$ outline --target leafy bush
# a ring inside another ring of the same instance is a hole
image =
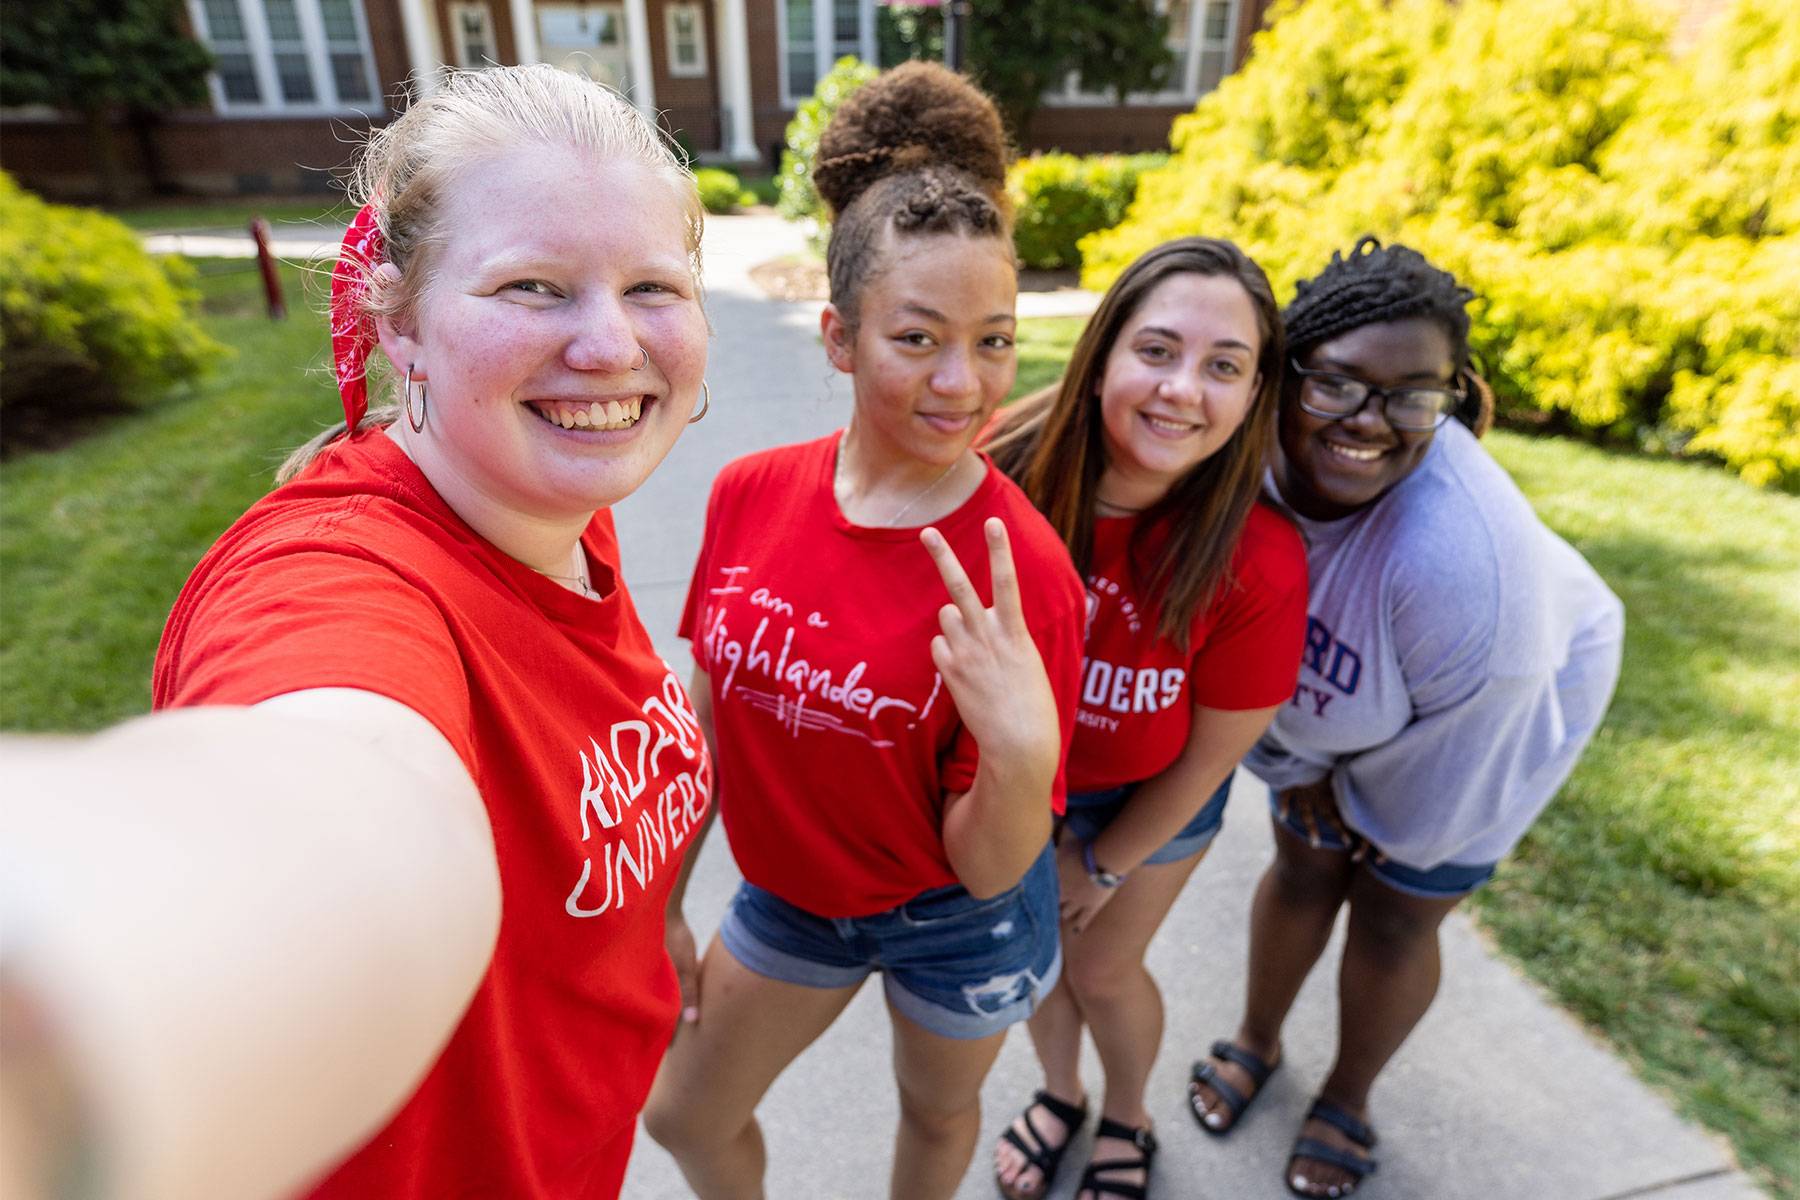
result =
[[[181,259],[153,260],[123,224],[98,212],[46,204],[0,172],[0,399],[8,441],[33,437],[96,411],[144,405],[172,385],[193,378],[222,351],[193,321],[195,294],[191,268]]]
[[[1147,170],[1165,164],[1166,155],[1076,157],[1067,153],[1038,154],[1016,161],[1008,171],[1007,190],[1015,209],[1015,243],[1021,264],[1030,268],[1051,269],[1079,266],[1078,241],[1087,234],[1119,224],[1136,193],[1139,177]]]
[[[1663,452],[1714,454],[1752,482],[1800,490],[1800,200],[1800,7],[1743,0],[1709,25],[1700,44],[1679,57],[1670,50],[1670,14],[1645,0],[1309,0],[1300,21],[1291,2],[1256,40],[1250,62],[1175,124],[1170,165],[1144,175],[1126,220],[1081,242],[1086,285],[1103,287],[1140,253],[1167,238],[1201,232],[1236,239],[1285,291],[1367,231],[1416,246],[1478,291],[1473,342],[1491,372],[1503,415],[1553,423]]]
[[[785,131],[785,148],[777,177],[779,190],[778,211],[789,220],[811,220],[815,222],[814,241],[823,246],[828,220],[810,177],[820,137],[838,108],[849,95],[876,77],[878,69],[852,57],[843,57],[818,82],[811,97],[801,103]]]
[[[704,166],[695,171],[696,184],[702,205],[708,213],[717,214],[729,213],[756,202],[756,197],[744,187],[735,174],[723,169]]]

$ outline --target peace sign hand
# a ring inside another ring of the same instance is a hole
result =
[[[1016,766],[1021,771],[1041,772],[1046,791],[1054,777],[1061,747],[1060,722],[1053,693],[1042,660],[1024,619],[1017,575],[1006,528],[999,518],[989,518],[984,525],[993,588],[994,606],[984,607],[963,566],[943,536],[932,526],[921,531],[921,541],[934,560],[952,601],[939,609],[940,633],[931,640],[931,656],[984,760]]]

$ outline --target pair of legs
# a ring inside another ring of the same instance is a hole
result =
[[[833,1023],[862,985],[824,989],[780,981],[749,970],[715,936],[701,964],[699,1022],[681,1027],[662,1065],[644,1113],[647,1131],[672,1154],[699,1200],[762,1200],[766,1155],[755,1107],[780,1073]],[[894,1064],[901,1111],[890,1183],[893,1200],[946,1200],[954,1194],[973,1154],[980,1127],[979,1089],[1004,1040],[1004,1032],[977,1039],[955,1039],[928,1031],[889,1005],[894,1033]]]
[[[1275,858],[1257,885],[1252,909],[1249,966],[1244,1015],[1233,1041],[1272,1066],[1279,1061],[1281,1028],[1303,983],[1325,948],[1341,905],[1349,904],[1348,932],[1338,979],[1339,1041],[1337,1058],[1319,1094],[1366,1122],[1369,1093],[1376,1078],[1430,1006],[1440,981],[1438,927],[1468,893],[1445,896],[1413,895],[1383,883],[1369,863],[1341,849],[1315,848],[1277,819]],[[1325,1197],[1346,1195],[1356,1182],[1349,1170],[1300,1156],[1290,1164],[1289,1182],[1298,1192]],[[1208,1085],[1194,1084],[1195,1113],[1216,1132],[1228,1127],[1231,1116]],[[1333,1125],[1309,1119],[1300,1133],[1357,1155],[1365,1153]],[[1247,1097],[1256,1090],[1250,1075],[1236,1064],[1213,1060],[1222,1079]]]
[[[1082,933],[1063,926],[1064,978],[1027,1023],[1045,1078],[1045,1091],[1076,1104],[1086,1093],[1079,1073],[1082,1030],[1090,1030],[1105,1074],[1101,1115],[1133,1129],[1152,1125],[1143,1097],[1163,1035],[1164,1009],[1161,993],[1144,963],[1147,947],[1205,852],[1178,861],[1138,867]],[[1043,1195],[1043,1179],[1012,1144],[1002,1139],[996,1145],[995,1166],[998,1181],[1019,1195]],[[1051,1146],[1063,1144],[1072,1133],[1056,1116],[1039,1106],[1030,1111],[1031,1122]],[[1099,1138],[1094,1147],[1094,1160],[1131,1159],[1138,1154],[1131,1144],[1115,1138]],[[1121,1182],[1146,1183],[1140,1174],[1113,1171],[1107,1174]]]

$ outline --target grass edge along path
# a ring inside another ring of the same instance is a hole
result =
[[[1743,1164],[1781,1197],[1800,1198],[1800,955],[1792,934],[1800,925],[1800,561],[1800,499],[1755,491],[1712,467],[1611,454],[1577,443],[1500,433],[1486,441],[1550,524],[1588,557],[1626,602],[1629,623],[1624,677],[1607,722],[1567,787],[1472,907],[1499,945],[1554,997],[1604,1036],[1685,1114],[1731,1137]],[[253,273],[204,279],[206,329],[237,352],[204,383],[57,452],[19,455],[0,470],[0,729],[92,730],[147,708],[150,661],[163,620],[186,573],[220,531],[266,488],[282,454],[329,422],[339,406],[327,371],[316,281],[287,270],[293,317],[277,324],[262,317]],[[1055,379],[1080,329],[1080,320],[1050,319],[1023,323],[1019,393]],[[1556,1064],[1529,1064],[1554,1088]]]

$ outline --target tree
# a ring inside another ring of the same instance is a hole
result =
[[[1162,88],[1174,58],[1167,44],[1168,22],[1152,0],[1036,0],[1027,6],[1000,0],[973,0],[968,46],[969,70],[998,104],[1015,139],[1022,139],[1044,92],[1060,87],[1069,72],[1079,73],[1084,89],[1112,93],[1121,103],[1128,93]]]
[[[60,0],[7,8],[6,36],[0,43],[0,106],[43,105],[80,114],[86,123],[96,172],[108,202],[119,203],[126,190],[112,127],[113,116],[123,113],[134,117],[203,102],[207,98],[206,75],[212,64],[211,54],[189,36],[178,23],[176,0]]]

